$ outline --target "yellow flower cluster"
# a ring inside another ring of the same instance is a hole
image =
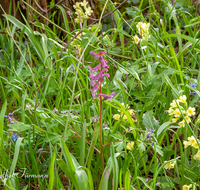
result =
[[[192,137],[188,137],[188,141],[183,141],[184,147],[184,148],[188,148],[186,147],[191,146],[197,149],[199,148],[198,142],[197,144],[195,137],[194,139],[194,136],[190,136]],[[198,151],[193,157],[193,159],[198,160],[196,159],[200,160],[200,150],[198,150]]]
[[[79,54],[81,52],[81,48],[80,44],[79,40],[80,40],[82,40],[81,36],[86,34],[83,32],[81,33],[71,42],[71,46],[77,50],[78,50]],[[76,35],[78,32],[75,33],[75,34]],[[87,37],[83,38],[86,39],[86,38]],[[80,39],[78,40],[76,39]]]
[[[192,189],[192,184],[188,185],[183,185],[183,190],[190,190],[191,187]]]
[[[120,114],[114,114],[113,117],[115,120],[120,120],[121,116],[122,115],[123,115],[122,120],[125,121],[127,120],[127,116],[122,114],[124,113],[122,111],[120,116]],[[133,119],[134,122],[137,122],[135,111],[132,109],[130,109],[128,110]]]
[[[198,144],[195,139],[194,136],[190,136],[192,137],[188,137],[188,141],[183,141],[184,147],[185,148],[186,148],[191,145],[191,146],[195,148],[199,148]]]
[[[138,30],[138,33],[142,36],[142,40],[148,41],[149,37],[150,39],[149,31],[150,23],[147,24],[142,22],[138,22],[138,24],[136,26]],[[138,44],[141,39],[136,35],[133,37],[135,43]]]
[[[132,150],[134,147],[134,142],[128,142],[127,145],[126,149],[128,150]]]
[[[164,167],[164,168],[169,170],[174,168],[174,166],[176,162],[175,161],[173,162],[168,162]],[[164,161],[165,164],[167,161]]]
[[[75,18],[75,22],[78,23],[80,22],[79,19],[79,15],[80,15],[81,23],[83,23],[83,21],[88,19],[89,16],[91,16],[91,14],[93,11],[92,12],[91,7],[86,7],[88,3],[86,0],[82,1],[84,2],[78,2],[73,6],[75,10],[75,14],[77,15],[77,18]]]
[[[170,102],[170,106],[171,106],[168,111],[169,115],[173,115],[175,117],[172,120],[173,123],[175,123],[179,120],[178,126],[179,125],[180,127],[184,127],[185,125],[185,121],[186,120],[189,124],[191,121],[190,116],[196,115],[195,114],[195,108],[191,107],[187,108],[186,96],[184,94],[183,96],[179,96],[181,97],[175,101],[174,99],[172,102],[171,104]],[[182,107],[180,103],[184,104],[186,108],[186,109]],[[182,111],[182,115],[183,113],[185,120],[182,117],[181,114]],[[181,110],[181,112],[179,111]],[[182,120],[180,119],[182,118]]]

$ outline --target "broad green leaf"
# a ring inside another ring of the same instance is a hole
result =
[[[143,123],[146,129],[153,129],[157,130],[159,126],[159,122],[155,119],[153,115],[153,111],[149,111],[144,114],[143,115]]]
[[[111,151],[111,156],[113,168],[113,188],[111,189],[116,190],[118,186],[118,180],[119,172],[119,168],[117,160],[115,156],[113,143],[112,142]]]
[[[173,123],[171,122],[166,122],[164,123],[158,128],[157,133],[157,137],[166,130],[167,127],[171,124]]]
[[[89,180],[87,175],[85,171],[81,169],[76,169],[78,170],[75,170],[76,175],[78,180],[78,182],[80,189],[89,190],[90,190]]]

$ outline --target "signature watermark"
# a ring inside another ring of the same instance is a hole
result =
[[[0,175],[0,179],[11,178],[48,178],[48,175],[36,174],[30,174],[26,173],[27,169],[28,168],[20,168],[19,171],[18,171],[14,173],[14,172],[10,174],[8,169],[4,170],[2,175]]]

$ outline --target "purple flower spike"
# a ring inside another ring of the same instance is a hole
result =
[[[100,92],[97,96],[96,93],[98,89],[99,91],[99,86],[98,88],[99,82],[101,86],[101,82],[104,80],[105,76],[109,77],[111,76],[107,73],[108,71],[109,66],[107,65],[107,61],[103,59],[103,54],[107,52],[103,52],[95,53],[91,51],[90,53],[92,57],[93,56],[98,57],[100,64],[93,68],[92,69],[89,65],[88,68],[89,68],[91,72],[89,77],[91,78],[90,85],[94,86],[93,87],[92,89],[87,89],[92,92],[92,96],[94,99],[96,94],[96,97],[101,96],[99,97],[104,97],[103,101],[108,99],[112,101],[113,96],[114,98],[115,92],[112,92],[110,95],[102,94],[100,90]],[[94,72],[97,72],[99,70],[101,71],[94,76]]]
[[[116,92],[112,92],[110,95],[102,94],[97,94],[96,97],[100,96],[104,97],[103,101],[105,100],[109,100],[108,99],[112,102],[112,98],[114,97],[115,93]]]

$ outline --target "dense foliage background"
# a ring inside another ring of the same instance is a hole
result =
[[[0,173],[1,189],[82,189],[86,190],[125,189],[161,189],[165,190],[176,189],[199,189],[200,169],[199,131],[200,119],[199,112],[200,82],[200,72],[199,67],[200,55],[198,2],[187,1],[151,0],[130,0],[122,2],[113,2],[109,0],[93,1],[94,8],[91,1],[75,2],[69,1],[70,6],[66,6],[66,2],[44,1],[33,4],[23,0],[15,4],[15,13],[20,12],[20,18],[11,11],[13,7],[10,3],[10,11],[4,12],[3,19],[0,19],[0,109]]]

